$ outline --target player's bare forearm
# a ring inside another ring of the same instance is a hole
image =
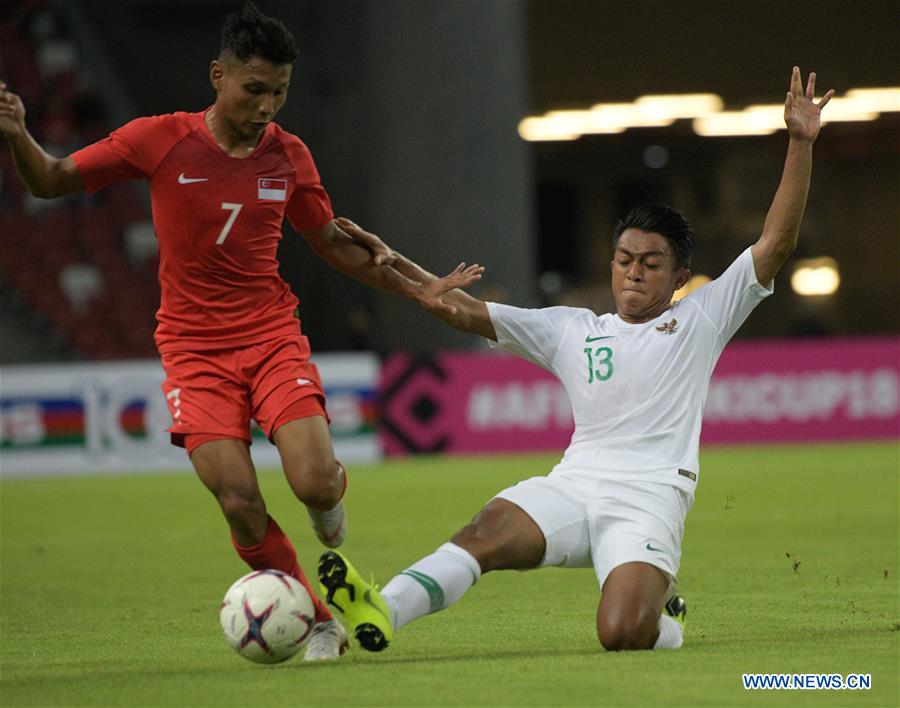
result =
[[[766,217],[759,245],[765,248],[768,258],[768,267],[762,275],[769,276],[766,283],[774,277],[774,273],[768,274],[773,268],[776,272],[787,260],[796,248],[800,225],[805,209],[810,184],[812,168],[812,143],[808,141],[799,141],[791,139],[780,183]]]
[[[784,117],[790,140],[781,181],[766,218],[760,239],[751,247],[757,279],[762,285],[768,285],[796,248],[800,225],[805,209],[812,171],[812,147],[821,127],[821,112],[833,95],[833,90],[829,90],[818,103],[814,102],[816,74],[810,73],[805,91],[802,86],[800,70],[796,65],[792,70],[790,89],[786,94]]]
[[[422,283],[425,288],[441,292],[440,299],[447,307],[438,309],[423,303],[423,307],[452,327],[461,331],[485,337],[497,341],[496,333],[490,319],[486,304],[457,287],[449,290],[444,290],[443,279],[427,271],[417,264],[401,254],[394,252],[395,259],[393,267],[406,277]],[[452,272],[447,278],[454,277]],[[461,272],[459,268],[454,273]]]
[[[4,82],[0,80],[0,132],[10,148],[16,172],[33,195],[42,198],[49,198],[82,190],[84,186],[74,162],[71,158],[58,159],[45,152],[29,132],[25,124],[25,109],[20,97],[10,91]]]
[[[485,303],[467,294],[461,289],[480,279],[485,268],[476,264],[469,266],[462,262],[447,276],[439,277],[427,271],[405,256],[391,250],[390,259],[394,270],[409,281],[417,283],[419,287],[413,298],[424,308],[454,328],[496,340],[496,335],[490,320]],[[356,241],[367,244],[383,244],[379,238],[348,219],[340,217],[335,222]]]
[[[394,253],[395,259],[393,264],[394,268],[408,278],[426,285],[439,280],[438,276],[426,270],[405,256],[395,251]]]
[[[388,265],[379,265],[375,263],[370,252],[332,222],[319,229],[302,234],[316,254],[332,267],[350,277],[367,285],[393,292],[404,297],[417,300],[421,292],[422,284],[410,279]]]
[[[459,289],[455,289],[444,295],[443,300],[457,309],[453,315],[445,311],[429,310],[446,323],[458,330],[497,341],[497,335],[490,318],[486,303],[479,299],[473,297]]]
[[[28,132],[25,131],[16,137],[6,136],[6,141],[10,148],[15,168],[17,173],[32,195],[41,198],[52,198],[83,190],[84,186],[74,162],[71,158],[56,158],[46,153]]]
[[[429,273],[399,253],[393,252],[393,266],[375,265],[369,252],[344,233],[349,242],[338,236],[327,245],[321,245],[314,249],[318,255],[336,269],[365,284],[390,291],[412,300],[454,328],[496,340],[496,336],[490,321],[485,303],[458,289],[446,290],[445,280]],[[446,277],[455,278],[461,283],[471,279],[462,266]]]

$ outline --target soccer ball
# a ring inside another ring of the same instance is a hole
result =
[[[226,641],[244,658],[259,663],[276,663],[284,661],[295,655],[307,640],[315,624],[313,602],[305,588],[294,578],[278,570],[257,570],[238,579],[228,590],[221,605],[220,620]]]

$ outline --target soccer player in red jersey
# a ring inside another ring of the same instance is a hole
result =
[[[335,458],[328,429],[323,388],[297,315],[298,301],[278,274],[277,249],[285,216],[319,256],[339,271],[368,284],[441,308],[440,291],[405,278],[390,266],[395,256],[377,237],[351,238],[336,225],[329,200],[307,146],[272,120],[286,100],[296,49],[293,38],[281,22],[264,15],[249,1],[241,12],[226,17],[221,52],[209,67],[216,100],[206,111],[137,118],[104,139],[60,160],[47,154],[27,132],[23,102],[0,81],[0,131],[10,147],[18,174],[34,196],[50,198],[84,190],[93,192],[119,180],[145,179],[150,183],[153,217],[161,255],[158,274],[162,292],[155,338],[166,376],[163,388],[173,419],[171,442],[185,448],[200,479],[215,496],[230,527],[234,548],[252,568],[277,568],[301,581],[315,601],[317,624],[307,650],[306,659],[335,659],[347,648],[347,634],[315,594],[300,567],[292,543],[267,512],[249,451],[251,417],[278,448],[289,487],[306,506],[318,539],[329,548],[342,544],[347,526],[342,499],[347,483],[346,471]],[[479,274],[456,269],[460,286],[473,281]]]

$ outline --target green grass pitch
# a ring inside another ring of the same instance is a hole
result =
[[[297,658],[276,667],[256,666],[240,658],[223,641],[218,624],[218,605],[229,584],[247,571],[232,550],[215,502],[191,474],[3,481],[2,486],[0,705],[174,706],[277,705],[355,706],[506,705],[898,705],[900,648],[898,608],[898,445],[885,444],[710,449],[705,452],[697,502],[688,518],[680,582],[689,604],[686,644],[680,651],[609,654],[600,650],[593,628],[598,592],[591,570],[548,570],[489,574],[453,608],[403,628],[388,651],[372,655],[356,647],[338,662],[310,665]],[[556,458],[544,455],[487,458],[423,458],[352,469],[349,497],[350,533],[344,548],[362,572],[383,581],[431,551],[471,517],[492,494],[514,481],[547,471]],[[872,674],[870,691],[744,691],[740,677],[745,672]],[[279,472],[260,472],[270,511],[296,542],[304,568],[313,573],[320,550]]]

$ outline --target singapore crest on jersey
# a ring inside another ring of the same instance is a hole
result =
[[[265,201],[286,201],[287,179],[262,178],[258,178],[258,199]]]

